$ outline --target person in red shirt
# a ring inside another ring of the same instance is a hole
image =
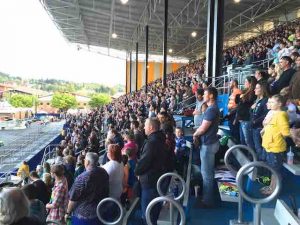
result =
[[[192,91],[194,95],[195,94],[199,87],[199,85],[196,79],[194,78],[192,82],[193,83],[192,87]]]

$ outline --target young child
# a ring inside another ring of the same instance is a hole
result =
[[[126,185],[125,185],[127,193],[127,198],[130,200],[132,200],[133,196],[133,188],[134,184],[137,180],[137,179],[134,172],[136,164],[136,157],[135,150],[130,148],[127,148],[126,151],[127,161],[124,168],[125,169],[129,172],[126,173],[128,174],[127,179]]]
[[[19,168],[17,172],[17,176],[23,179],[27,179],[29,176],[29,166],[27,161],[23,161]]]
[[[175,140],[176,144],[175,147],[176,165],[176,169],[181,176],[182,176],[185,174],[186,170],[188,155],[186,148],[186,142],[182,128],[177,127],[175,133],[176,137]]]
[[[290,135],[290,131],[289,124],[288,115],[282,108],[285,102],[283,97],[279,95],[275,95],[269,99],[268,104],[270,111],[266,117],[263,123],[264,127],[262,137],[262,145],[267,153],[267,164],[277,171],[280,176],[280,172],[283,162],[284,153],[287,149],[285,138]],[[262,189],[261,190],[262,193],[267,195],[271,194],[274,190],[276,185],[273,174],[272,176],[270,186]]]

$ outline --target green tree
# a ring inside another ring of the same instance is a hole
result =
[[[77,106],[77,102],[75,97],[73,95],[66,93],[60,93],[58,92],[54,94],[51,101],[51,106],[60,109],[62,111],[66,111],[71,108],[75,108]]]
[[[9,98],[9,102],[12,106],[17,107],[30,108],[34,106],[37,102],[37,98],[35,96],[22,94],[14,94]]]
[[[89,105],[94,108],[96,108],[102,106],[111,102],[111,99],[109,95],[102,93],[98,93],[100,94],[96,94],[92,95],[90,102],[89,100]]]

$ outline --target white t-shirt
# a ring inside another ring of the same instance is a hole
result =
[[[111,160],[104,165],[102,167],[105,169],[109,176],[109,189],[110,197],[112,197],[118,200],[119,200],[123,190],[123,184],[124,168],[123,163],[119,163],[116,161]]]

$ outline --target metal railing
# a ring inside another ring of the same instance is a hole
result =
[[[187,170],[186,181],[186,191],[184,195],[183,202],[183,206],[185,209],[188,205],[190,186],[191,180],[192,166],[192,162],[193,148],[192,143],[188,141],[186,141],[186,146],[190,149],[189,154],[189,158]]]
[[[239,86],[241,89],[244,85],[244,83],[247,76],[255,75],[254,74],[254,73],[257,69],[261,68],[265,68],[270,66],[270,62],[275,59],[273,58],[269,59],[265,59],[260,61],[253,62],[253,64],[232,68],[232,64],[225,67],[223,67],[223,71],[227,71],[225,73],[220,76],[212,78],[213,82],[209,85],[211,86],[212,85],[217,88],[220,94],[230,93],[230,89],[229,84],[230,81],[235,79],[238,80]]]
[[[58,145],[60,144],[51,144],[47,145],[44,149],[44,153],[42,158],[41,165],[43,165],[47,160],[52,159],[56,157],[56,147],[60,146]]]
[[[110,198],[106,198],[102,200],[101,200],[97,207],[97,209],[96,211],[98,219],[104,224],[107,225],[115,225],[119,224],[124,216],[124,211],[122,206],[120,202],[117,200],[113,198],[109,197]],[[119,208],[120,212],[120,214],[118,218],[114,221],[108,221],[102,217],[100,210],[104,203],[107,203],[105,202],[110,202],[114,204]]]
[[[157,203],[162,202],[169,202],[171,207],[175,206],[178,210],[180,214],[181,218],[180,225],[185,225],[186,223],[186,217],[183,209],[181,205],[176,201],[168,197],[162,196],[161,196],[152,200],[147,207],[146,212],[146,220],[148,225],[153,225],[150,214],[152,209]],[[172,222],[171,224],[173,225]]]
[[[2,173],[0,176],[0,184],[7,182],[11,182],[12,180],[12,175],[16,176],[17,172],[15,171],[9,171],[11,172]]]
[[[234,145],[234,146],[228,149],[225,154],[224,159],[225,164],[228,169],[235,175],[236,175],[238,171],[230,164],[230,155],[234,153],[235,157],[242,167],[251,161],[246,158],[246,156],[239,150],[242,149],[248,151],[252,156],[254,162],[256,162],[257,158],[256,154],[252,149],[247,146],[243,145]],[[238,200],[238,219],[236,220],[231,220],[230,223],[232,225],[247,225],[248,223],[244,221],[243,214],[243,196],[239,193]],[[251,172],[247,171],[249,175],[249,173]]]
[[[239,193],[242,197],[243,198],[252,203],[255,204],[254,212],[253,215],[254,219],[253,224],[256,225],[261,225],[261,205],[265,203],[271,202],[273,200],[278,196],[281,189],[282,184],[280,181],[279,175],[277,171],[265,163],[263,162],[259,162],[255,161],[257,162],[252,162],[245,165],[240,169],[237,175],[237,184],[239,192]],[[249,170],[252,170],[257,167],[261,167],[269,170],[274,178],[276,184],[275,188],[271,194],[266,197],[261,199],[252,197],[247,194],[243,189],[244,185],[243,184],[243,179],[244,175],[248,173]]]
[[[60,145],[58,144],[51,144],[47,146],[44,149],[44,153],[42,158],[41,165],[43,165],[43,163],[49,160],[53,159],[57,156],[56,153],[56,147]],[[101,156],[102,155],[106,152],[106,149],[103,149],[99,151],[99,155]],[[81,150],[80,151],[75,153],[76,157],[77,156],[83,152],[84,150],[85,149]],[[99,142],[105,142],[105,139],[104,139]]]

